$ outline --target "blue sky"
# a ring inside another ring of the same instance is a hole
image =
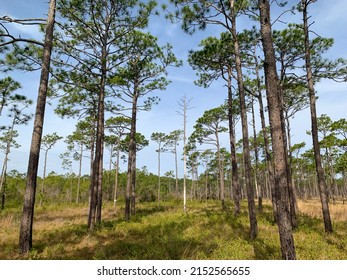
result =
[[[189,49],[196,49],[200,41],[209,36],[218,36],[218,27],[211,27],[192,36],[184,33],[181,29],[179,24],[171,24],[162,16],[153,18],[150,22],[148,30],[159,39],[160,44],[171,43],[176,56],[184,61],[183,67],[176,69],[169,69],[168,79],[172,81],[165,92],[158,92],[161,102],[153,107],[150,112],[139,112],[138,125],[138,131],[145,135],[148,140],[152,132],[161,132],[168,133],[174,130],[183,128],[183,118],[176,113],[179,109],[178,101],[186,94],[192,108],[188,113],[188,135],[191,131],[196,119],[202,115],[204,111],[221,105],[226,98],[226,91],[222,84],[217,82],[213,84],[208,89],[200,88],[194,85],[196,75],[186,61]],[[343,0],[319,1],[311,7],[310,11],[315,23],[313,27],[314,31],[325,37],[332,37],[336,40],[334,46],[326,56],[332,58],[343,57],[347,58],[346,48],[347,38],[345,29],[347,25],[347,1]],[[318,115],[327,114],[334,120],[346,117],[347,95],[347,83],[338,83],[323,81],[315,86],[319,96],[317,104]],[[7,15],[16,18],[44,18],[48,8],[47,0],[1,0],[0,16]],[[21,172],[26,172],[29,148],[31,139],[32,127],[32,122],[27,126],[18,128],[20,135],[18,141],[22,147],[11,152],[8,170],[15,169]],[[75,120],[61,119],[53,114],[54,106],[48,106],[46,112],[44,134],[56,132],[63,137],[74,131]],[[291,122],[293,143],[305,141],[310,147],[310,138],[305,132],[310,129],[309,109],[298,113]],[[11,76],[22,84],[22,89],[17,92],[36,100],[39,78],[39,73],[31,73],[11,72]],[[150,145],[138,153],[138,167],[146,166],[150,172],[157,173],[156,143],[150,142]],[[65,151],[65,143],[61,140],[49,153],[47,171],[62,172],[59,154]],[[34,37],[41,36],[35,27],[28,27],[18,26],[14,31],[24,37]],[[174,170],[174,158],[172,154],[162,154],[162,174],[169,170]],[[300,15],[287,15],[283,19],[288,22],[300,20]],[[248,21],[242,20],[239,24],[239,29],[250,27]],[[105,168],[108,168],[109,155],[105,149]],[[89,164],[87,158],[84,163],[84,172],[88,173]],[[228,147],[227,137],[223,137],[222,145]],[[40,161],[39,175],[42,175],[43,160]],[[279,29],[285,26],[280,23],[276,23],[275,28]],[[241,132],[239,128],[236,136],[241,139]],[[183,168],[179,168],[179,175],[182,176]],[[72,169],[77,173],[77,163]],[[298,1],[289,1],[291,6]],[[0,158],[1,165],[3,156],[1,153]],[[6,77],[1,72],[0,78]],[[180,152],[182,148],[182,142],[179,147]],[[31,107],[32,113],[35,107]],[[3,118],[0,122],[3,124]]]

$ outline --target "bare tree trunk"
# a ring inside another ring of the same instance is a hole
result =
[[[233,38],[234,42],[235,60],[235,64],[237,75],[238,88],[240,100],[241,120],[242,124],[243,146],[243,150],[245,170],[245,177],[247,193],[248,206],[250,225],[250,238],[255,239],[257,235],[258,231],[257,221],[255,208],[254,193],[254,187],[252,181],[251,161],[250,157],[249,140],[248,129],[247,112],[245,98],[245,92],[243,80],[241,60],[238,39],[236,29],[236,17],[234,5],[234,0],[230,0],[230,7],[232,22],[232,26],[231,31]]]
[[[322,166],[322,162],[320,152],[320,146],[318,138],[318,127],[317,123],[316,102],[315,92],[311,64],[311,59],[310,55],[311,51],[309,40],[308,11],[307,11],[308,5],[313,1],[302,0],[303,16],[304,29],[305,39],[305,61],[308,87],[309,91],[310,104],[311,118],[311,124],[313,147],[315,158],[316,170],[318,182],[318,186],[322,207],[323,216],[325,231],[329,233],[333,232],[333,229],[331,220],[329,207],[327,190],[326,183],[324,177],[324,171]]]
[[[55,19],[55,14],[56,0],[50,0],[48,16],[45,35],[45,41],[44,45],[42,65],[36,110],[34,122],[34,126],[31,143],[29,160],[25,195],[24,199],[23,212],[21,221],[19,241],[19,249],[20,253],[28,253],[32,246],[32,231],[34,215],[34,210],[37,178],[37,174],[43,126],[47,92],[52,48],[53,44],[53,35]]]
[[[184,169],[183,188],[183,210],[185,214],[187,210],[186,199],[187,201],[187,189],[186,185],[187,177],[187,151],[186,147],[187,135],[187,131],[186,127],[187,121],[187,110],[190,109],[189,106],[189,102],[187,99],[186,94],[181,100],[179,103],[180,109],[181,107],[181,112],[177,112],[183,116],[183,124],[184,128],[183,133],[183,161]]]
[[[260,11],[260,21],[262,42],[265,59],[265,63],[264,63],[267,94],[272,141],[274,162],[275,180],[275,196],[277,207],[277,221],[279,232],[282,255],[282,259],[296,259],[296,256],[289,209],[288,206],[288,185],[286,173],[287,171],[287,162],[285,150],[285,145],[283,137],[282,119],[281,114],[282,110],[281,105],[281,100],[279,84],[276,67],[276,63],[273,44],[270,16],[270,6],[268,0],[259,0],[258,4]]]

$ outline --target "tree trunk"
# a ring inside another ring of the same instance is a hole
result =
[[[177,148],[177,143],[175,142],[174,152],[175,160],[175,184],[176,198],[180,197],[179,196],[179,188],[178,171],[178,165]]]
[[[120,156],[119,143],[117,143],[117,153],[116,160],[115,173],[114,190],[114,207],[116,211],[117,199],[117,193],[118,185],[119,169],[119,164]]]
[[[6,179],[7,167],[8,159],[11,149],[12,140],[12,136],[7,140],[6,147],[5,156],[3,161],[3,165],[1,173],[0,183],[0,187],[1,205],[1,210],[5,209],[4,208],[5,202],[5,195],[6,197],[5,191]],[[12,126],[10,130],[11,131],[13,132],[14,128],[14,122],[13,120]]]
[[[257,57],[255,54],[254,56],[256,59],[256,68],[255,66],[256,71],[257,87],[258,92],[257,96],[258,100],[260,117],[261,121],[262,132],[264,140],[266,159],[268,177],[268,181],[270,189],[270,194],[273,208],[274,220],[276,223],[277,221],[277,206],[275,200],[275,187],[274,170],[273,161],[270,149],[270,141],[268,137],[265,119],[263,99],[262,95],[261,86],[261,81],[259,71],[259,66],[258,62]]]
[[[260,185],[258,184],[259,180],[259,153],[257,136],[256,131],[255,115],[254,104],[254,98],[252,95],[252,123],[253,131],[254,151],[254,156],[255,160],[254,175],[255,185],[257,193],[258,201],[258,211],[261,213],[263,210],[263,205],[262,190],[261,183]]]
[[[107,194],[107,198],[106,198],[108,201],[111,200],[112,195],[113,191],[113,185],[111,181],[112,165],[113,151],[114,147],[113,144],[111,144],[110,149],[110,153],[108,175],[108,183]]]
[[[28,253],[32,246],[32,231],[34,215],[34,210],[38,167],[44,117],[48,85],[51,55],[53,40],[53,36],[55,17],[55,12],[56,0],[50,0],[50,4],[49,9],[45,35],[45,40],[43,52],[42,68],[41,70],[40,83],[37,102],[34,122],[34,126],[31,143],[29,160],[25,195],[24,199],[23,212],[21,221],[19,241],[19,249],[20,253]]]
[[[231,31],[233,38],[234,42],[235,60],[235,64],[237,75],[238,88],[240,100],[240,105],[242,128],[243,150],[245,170],[245,178],[247,194],[248,206],[250,225],[250,238],[255,239],[257,235],[258,230],[256,214],[255,208],[254,193],[254,187],[252,181],[252,171],[250,155],[248,129],[247,112],[245,98],[245,92],[243,80],[241,60],[238,39],[236,31],[236,16],[234,8],[234,1],[232,0],[230,2],[230,7],[232,22],[232,26]]]
[[[87,221],[88,228],[89,228],[92,222],[92,220],[95,220],[95,208],[94,206],[92,207],[96,202],[95,201],[95,195],[96,191],[94,187],[93,177],[94,179],[93,172],[94,161],[95,141],[95,128],[96,124],[94,120],[93,122],[93,133],[90,145],[91,145],[90,152],[90,180],[89,199],[89,205],[90,203],[88,218],[88,223]]]
[[[281,92],[280,93],[281,115],[281,125],[282,129],[284,146],[286,158],[286,168],[288,195],[288,199],[290,215],[292,227],[294,230],[297,226],[296,212],[295,203],[295,199],[292,181],[291,168],[289,159],[290,157],[288,147],[288,140],[286,127],[285,123],[284,112],[284,107],[283,96],[284,92],[283,90],[283,86],[280,81],[280,85],[279,87]],[[289,136],[289,131],[288,134]]]
[[[286,173],[287,171],[287,163],[285,149],[285,145],[283,137],[282,123],[281,111],[282,113],[280,90],[276,67],[276,63],[273,44],[270,16],[270,6],[268,0],[259,0],[258,3],[260,11],[260,21],[262,42],[265,60],[264,66],[265,70],[265,75],[267,94],[269,113],[269,117],[272,139],[274,163],[275,187],[275,198],[277,206],[277,221],[279,232],[282,255],[282,259],[296,259],[296,256],[290,216],[288,205],[288,185]]]
[[[206,165],[205,174],[205,200],[207,203],[208,197],[208,170]]]
[[[100,148],[101,150],[101,154],[99,160],[99,167],[97,189],[97,199],[96,218],[96,223],[99,224],[101,223],[102,212],[102,208],[103,188],[103,161],[104,141],[104,133],[102,133],[102,140]],[[104,130],[103,127],[102,130]]]
[[[90,203],[90,210],[89,212],[91,216],[88,220],[88,229],[93,230],[96,224],[101,224],[102,194],[102,187],[103,165],[103,153],[104,131],[104,110],[105,87],[107,70],[106,69],[106,56],[107,56],[105,47],[107,45],[104,41],[104,46],[102,50],[101,59],[101,68],[102,66],[101,75],[99,90],[100,90],[99,94],[97,114],[96,139],[95,144],[95,154],[93,164],[93,171],[92,176],[93,190]]]
[[[83,152],[83,145],[81,145],[80,154],[79,167],[78,176],[77,189],[76,200],[76,204],[80,203],[79,202],[80,192],[81,176],[82,170]]]
[[[6,175],[7,169],[8,155],[10,151],[10,147],[11,146],[7,145],[7,149],[6,151],[4,160],[1,175],[0,187],[1,203],[1,210],[5,209],[4,208],[5,202],[5,189]]]
[[[289,195],[291,196],[291,208],[293,208],[292,215],[292,224],[295,229],[297,226],[297,220],[296,216],[299,210],[298,207],[297,198],[297,194],[294,177],[293,176],[293,160],[291,138],[291,128],[289,118],[286,113],[285,121],[286,120],[287,141],[288,159],[288,167],[290,171],[290,175],[288,180],[290,180],[290,191]]]
[[[187,138],[187,131],[186,127],[187,121],[187,117],[188,103],[186,94],[182,100],[182,102],[178,105],[180,105],[183,111],[182,116],[183,114],[183,124],[184,128],[183,139],[183,161],[184,169],[183,188],[183,210],[185,214],[187,211],[187,202],[186,204],[187,197],[186,192],[187,194],[186,180],[187,182],[187,150],[186,146]]]
[[[41,197],[39,203],[40,206],[42,206],[43,201],[44,197],[45,189],[44,191],[45,183],[46,173],[46,169],[48,153],[48,148],[45,152],[44,161],[44,165],[42,181],[41,188]]]
[[[220,147],[219,140],[218,131],[215,132],[216,142],[217,153],[218,169],[219,183],[220,195],[220,199],[222,204],[222,208],[224,211],[225,207],[225,196],[224,191],[225,193],[224,186],[224,172],[222,164],[222,160],[220,151]]]
[[[160,141],[161,141],[159,138],[158,154],[158,183],[157,194],[158,206],[160,206],[160,191],[161,187],[160,174],[160,155],[161,145]]]
[[[235,122],[233,114],[233,105],[234,107],[232,94],[231,75],[231,69],[229,70],[228,85],[228,113],[229,135],[230,147],[231,155],[232,177],[232,185],[234,205],[234,215],[239,215],[240,213],[241,189],[239,179],[237,159],[236,154],[236,145],[235,126]]]
[[[132,112],[131,122],[130,135],[129,148],[128,157],[128,162],[127,181],[126,190],[125,217],[126,221],[130,221],[131,210],[131,206],[136,201],[131,201],[136,198],[134,197],[135,191],[134,189],[136,176],[136,129],[137,107],[137,95],[135,92],[133,97]],[[135,172],[135,177],[134,175]]]
[[[324,171],[322,166],[322,162],[320,152],[320,146],[318,138],[318,127],[317,123],[316,102],[315,92],[311,64],[310,51],[311,53],[309,38],[308,14],[307,9],[310,2],[306,0],[302,0],[303,16],[304,29],[305,39],[305,61],[310,103],[311,120],[311,124],[313,147],[314,153],[316,166],[316,170],[318,183],[318,187],[321,201],[325,231],[329,233],[333,231],[329,208],[328,197],[326,183],[324,177]]]

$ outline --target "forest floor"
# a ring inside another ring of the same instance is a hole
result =
[[[257,238],[253,241],[249,239],[249,230],[247,208],[246,202],[242,206],[242,211],[239,217],[233,217],[231,204],[227,210],[222,211],[220,202],[188,202],[188,213],[183,213],[181,203],[177,202],[162,202],[160,206],[155,203],[138,204],[137,214],[132,217],[130,222],[124,222],[122,207],[116,214],[112,204],[105,204],[103,210],[103,222],[91,233],[86,226],[88,209],[87,205],[74,206],[70,205],[41,206],[36,208],[33,235],[33,248],[28,255],[18,255],[18,244],[21,209],[6,209],[0,213],[0,259],[4,260],[27,259],[50,260],[61,259],[77,259],[90,260],[94,259],[173,260],[233,259],[250,260],[272,260],[281,259],[278,231],[277,225],[273,223],[272,208],[265,203],[263,212],[257,214],[259,234]],[[326,235],[320,213],[321,206],[317,200],[299,202],[298,228],[294,231],[294,235],[297,258],[303,260],[347,260],[347,204],[337,203],[331,204],[330,208],[334,229],[334,233]]]

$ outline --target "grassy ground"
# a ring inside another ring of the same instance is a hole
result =
[[[216,202],[190,204],[188,213],[183,215],[181,205],[172,202],[164,203],[159,207],[155,204],[139,204],[137,213],[130,222],[123,221],[123,210],[117,217],[111,205],[104,205],[103,222],[94,232],[89,232],[86,226],[87,214],[87,206],[69,206],[65,205],[40,207],[36,209],[35,216],[33,242],[33,250],[27,255],[18,255],[18,239],[21,210],[17,209],[6,210],[0,213],[0,259],[157,259],[256,259],[261,260],[281,258],[277,225],[273,224],[271,207],[266,205],[262,214],[258,214],[258,221],[259,233],[257,239],[251,242],[248,237],[248,215],[246,211],[246,205],[242,205],[244,210],[238,218],[233,217],[231,210],[227,211],[221,211],[220,203]],[[298,259],[315,260],[334,259],[347,259],[347,205],[337,204],[331,206],[331,213],[334,224],[334,233],[328,235],[324,233],[324,229],[320,214],[320,204],[316,201],[300,202],[299,226],[294,233],[296,250]]]

